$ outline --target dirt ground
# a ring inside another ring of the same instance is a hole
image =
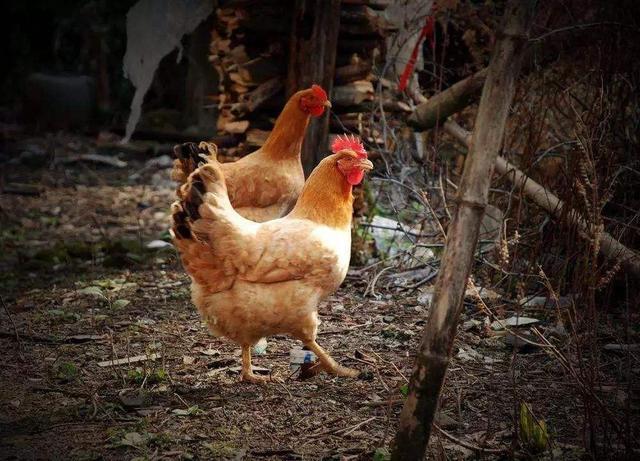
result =
[[[84,161],[63,161],[86,147],[87,140],[59,136],[23,142],[25,152],[40,144],[45,155],[24,156],[8,166],[5,181],[44,185],[41,195],[1,195],[0,348],[4,363],[0,370],[0,451],[2,459],[201,459],[344,460],[387,459],[416,349],[427,314],[423,299],[429,287],[411,290],[381,285],[374,294],[363,295],[371,282],[371,272],[354,266],[340,290],[320,306],[321,327],[318,341],[343,364],[370,372],[365,380],[337,378],[323,374],[302,382],[289,371],[289,352],[296,342],[284,336],[270,338],[266,354],[255,357],[253,362],[284,381],[261,386],[238,382],[239,350],[233,343],[210,336],[190,301],[189,282],[172,248],[146,249],[149,241],[166,239],[173,191],[166,178],[166,163],[151,168],[144,156],[126,155],[127,167],[117,168]],[[506,343],[504,335],[493,334],[485,321],[487,314],[472,297],[468,298],[430,449],[431,459],[554,457],[560,459],[582,459],[584,405],[573,378],[547,348],[535,347],[515,350]],[[536,455],[518,439],[520,401],[527,402],[537,418],[544,419],[550,432],[549,451]],[[612,378],[611,388],[602,390],[601,399],[612,412],[638,403],[636,390]],[[613,351],[602,365],[604,375],[639,372],[638,356]],[[541,320],[540,331],[548,333],[555,327],[555,310],[541,306],[526,313]],[[516,309],[510,301],[488,298],[484,300],[496,314],[506,319]],[[638,432],[637,421],[626,421],[626,430]],[[561,347],[563,339],[550,336],[550,340]]]

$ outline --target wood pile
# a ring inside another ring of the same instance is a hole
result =
[[[219,2],[211,37],[209,59],[220,78],[218,93],[211,98],[218,109],[217,127],[219,135],[234,135],[238,140],[238,145],[227,150],[226,155],[242,155],[262,145],[285,102],[286,65],[294,0],[231,0]],[[385,38],[395,30],[386,18],[384,11],[391,0],[342,0],[341,14],[333,92],[331,99],[333,105],[329,126],[332,133],[355,132],[375,142],[376,134],[369,129],[370,113],[380,102],[374,100],[375,69],[379,69],[385,54]],[[386,111],[408,111],[409,107],[386,96],[381,103]]]

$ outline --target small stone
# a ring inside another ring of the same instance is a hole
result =
[[[513,347],[517,349],[521,352],[530,352],[539,347],[535,344],[531,344],[538,342],[537,338],[530,334],[526,333],[520,333],[519,332],[517,336],[509,332],[504,337],[504,342],[508,345]]]
[[[129,408],[145,406],[145,402],[147,401],[146,394],[141,391],[137,392],[129,393],[123,392],[119,395],[119,399],[124,406]]]
[[[418,296],[417,300],[421,305],[430,306],[431,303],[433,298],[433,293],[427,292],[428,293],[423,293]]]
[[[549,297],[543,296],[533,296],[535,297],[528,298],[524,298],[519,301],[519,304],[525,307],[542,307],[546,305],[548,298]]]
[[[560,296],[556,302],[554,299],[547,296],[540,296],[526,297],[519,300],[519,304],[524,307],[536,307],[540,308],[544,307],[553,308],[559,307],[560,308],[565,308],[571,305],[574,300],[574,296],[570,295],[565,296]]]
[[[470,319],[462,324],[462,327],[463,331],[468,331],[474,329],[476,329],[482,325],[482,322],[478,320],[472,319]]]
[[[565,327],[562,323],[558,323],[557,325],[549,327],[547,330],[548,335],[552,337],[555,337],[561,339],[565,338],[569,335]]]
[[[474,289],[467,289],[465,292],[465,297],[474,298],[479,294],[480,298],[485,301],[496,301],[501,299],[501,295],[494,291],[490,289],[479,286]]]
[[[459,427],[460,423],[450,416],[445,413],[438,412],[435,419],[436,424],[443,429],[453,429]]]

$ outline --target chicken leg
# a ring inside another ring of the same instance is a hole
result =
[[[256,384],[263,384],[270,381],[270,377],[264,376],[259,376],[253,373],[252,369],[251,360],[251,345],[242,345],[242,364],[241,381],[244,381]]]
[[[344,377],[358,377],[360,373],[358,370],[353,369],[342,366],[337,363],[322,347],[318,345],[316,341],[312,340],[304,343],[308,348],[315,353],[319,360],[321,368],[330,373]]]

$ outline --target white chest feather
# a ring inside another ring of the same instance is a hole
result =
[[[351,236],[350,229],[339,229],[323,226],[317,226],[312,232],[312,237],[322,245],[324,251],[335,256],[337,261],[336,266],[336,271],[342,280],[346,274],[350,262],[351,246]]]

